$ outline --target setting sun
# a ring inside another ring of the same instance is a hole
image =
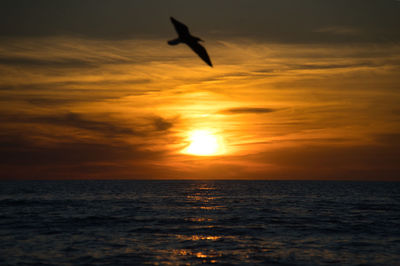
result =
[[[204,130],[197,130],[190,133],[189,136],[190,145],[186,148],[185,153],[201,156],[206,156],[217,155],[222,153],[223,149],[222,141],[216,136],[212,133],[208,131]]]

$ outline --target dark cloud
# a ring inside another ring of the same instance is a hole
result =
[[[149,79],[126,79],[122,80],[104,79],[106,80],[92,81],[66,81],[60,82],[38,83],[32,83],[24,85],[14,85],[3,88],[6,89],[22,89],[27,90],[32,89],[30,90],[45,89],[51,89],[57,87],[69,87],[73,91],[79,91],[79,90],[87,92],[87,90],[79,89],[73,89],[74,87],[81,86],[81,87],[93,85],[105,86],[118,85],[123,85],[146,84],[152,81]]]
[[[383,65],[372,62],[361,62],[363,63],[343,64],[294,64],[288,65],[286,66],[290,69],[299,70],[314,70],[335,69],[345,69],[349,68],[366,67],[374,67],[372,68],[378,67]]]
[[[123,142],[99,143],[69,141],[61,142],[43,146],[21,136],[8,136],[0,135],[0,179],[56,179],[61,178],[66,179],[85,178],[105,178],[109,179],[126,177],[126,178],[152,177],[157,169],[157,164],[152,162],[160,162],[166,153],[162,151],[151,151],[142,145],[129,145]]]
[[[64,88],[66,89],[55,88],[51,91],[50,87],[37,87],[36,91],[32,86],[12,86],[7,95],[0,95],[0,104],[21,103],[25,103],[27,108],[32,108],[32,105],[45,108],[61,108],[67,105],[73,105],[83,103],[91,103],[109,100],[112,99],[119,99],[122,97],[132,95],[144,94],[145,91],[130,92],[126,90],[113,90],[112,92],[108,92],[103,89],[90,89],[90,96],[87,89],[72,89]],[[17,90],[24,93],[19,93],[11,94],[12,90]],[[6,92],[7,85],[4,88],[0,87],[0,91]],[[2,116],[6,116],[8,114],[2,114]],[[44,95],[39,95],[40,92]]]
[[[400,146],[398,142],[395,146],[381,145],[330,145],[321,143],[321,145],[316,144],[310,145],[295,146],[272,149],[267,152],[245,157],[242,159],[263,163],[270,166],[261,171],[252,176],[263,179],[315,179],[324,180],[328,179],[345,180],[399,180],[400,166],[397,159],[400,158]]]
[[[88,118],[83,115],[78,113],[68,112],[68,113],[49,115],[5,115],[0,118],[0,122],[16,123],[29,124],[45,124],[64,127],[72,127],[85,130],[89,130],[100,134],[112,137],[112,136],[125,135],[142,137],[146,137],[160,131],[166,131],[172,127],[173,125],[172,121],[168,121],[161,117],[152,117],[146,119],[146,123],[154,126],[150,127],[146,127],[146,125],[138,124],[130,126],[125,126],[119,125],[117,121],[114,121],[106,117],[92,117]]]
[[[386,145],[400,148],[400,133],[387,133],[385,134],[379,134],[375,135],[375,141],[376,139],[378,143]]]
[[[133,57],[128,57],[124,58],[120,57],[104,56],[99,55],[95,57],[86,57],[82,52],[82,58],[67,58],[60,57],[55,54],[53,58],[35,58],[27,56],[0,56],[0,65],[14,66],[23,67],[28,67],[55,68],[62,69],[66,68],[71,69],[87,70],[88,68],[93,69],[97,67],[102,67],[108,65],[127,65],[136,63],[140,63],[139,60],[144,63],[143,59]],[[70,51],[68,52],[74,51],[73,49],[69,50],[65,48],[65,52]]]
[[[65,113],[53,115],[9,115],[0,117],[0,179],[73,179],[104,178],[108,179],[119,178],[149,178],[166,177],[160,173],[171,173],[159,165],[168,155],[166,147],[157,145],[157,140],[170,138],[167,131],[173,127],[173,120],[169,120],[156,116],[143,118],[134,124],[126,127],[106,116],[100,117],[87,116],[76,113]],[[64,132],[68,128],[74,128],[91,131],[91,133],[85,133],[83,137],[75,131],[70,135],[66,133],[63,137],[59,136],[60,132],[44,130],[43,125],[60,126]],[[139,140],[135,143],[127,142],[133,135]],[[106,138],[93,138],[92,135],[102,135]]]
[[[0,12],[0,36],[29,36],[74,35],[88,37],[114,39],[128,39],[142,37],[160,37],[165,38],[174,33],[167,17],[172,15],[189,24],[194,32],[201,32],[221,38],[232,37],[247,37],[287,42],[323,42],[327,43],[338,42],[398,42],[400,38],[398,17],[400,5],[395,1],[353,0],[342,0],[330,1],[308,0],[297,1],[289,0],[275,0],[271,1],[255,0],[186,1],[180,0],[165,1],[161,0],[150,0],[146,1],[130,0],[107,1],[103,0],[75,0],[56,2],[49,0],[4,0]]]
[[[2,136],[1,141],[1,160],[2,164],[21,165],[33,165],[70,164],[94,162],[103,162],[110,159],[112,161],[124,159],[130,154],[131,157],[132,147],[126,147],[126,144],[111,145],[103,143],[92,143],[83,141],[79,142],[66,141],[48,145],[43,145],[37,144],[33,141],[22,136]]]
[[[345,35],[355,35],[360,34],[360,33],[357,29],[349,27],[338,26],[334,26],[332,27],[328,27],[322,28],[315,30],[315,32],[326,33],[330,34]]]
[[[113,123],[109,121],[103,121],[83,118],[85,117],[80,114],[74,113],[69,113],[56,116],[43,116],[29,119],[30,121],[38,123],[45,123],[55,125],[75,127],[78,128],[95,131],[108,135],[115,135],[119,134],[124,135],[137,135],[141,136],[145,133],[136,131],[128,127],[117,126]]]
[[[31,98],[25,99],[26,102],[33,105],[42,106],[59,106],[78,102],[71,99],[67,99],[51,98],[43,98],[40,97],[36,98]],[[80,100],[83,101],[85,100]]]
[[[165,131],[169,129],[173,126],[173,123],[171,121],[167,121],[167,120],[161,117],[155,117],[153,121],[154,121],[154,125],[156,130],[159,131]]]
[[[114,123],[116,122],[95,120],[86,118],[81,114],[69,112],[64,114],[46,115],[41,116],[39,115],[17,115],[3,116],[0,121],[4,122],[8,122],[30,124],[46,124],[59,126],[72,127],[88,130],[95,131],[107,135],[135,135],[142,136],[146,133],[133,130],[133,128],[118,126]]]
[[[29,67],[53,67],[76,68],[83,68],[94,67],[98,64],[84,60],[70,58],[56,59],[44,59],[36,58],[20,57],[16,57],[2,56],[0,59],[0,64],[9,65],[7,66],[13,65]]]
[[[233,114],[231,115],[240,114],[259,114],[270,113],[278,111],[278,109],[266,108],[248,107],[236,107],[238,108],[233,108],[227,109],[220,111],[220,113],[227,114]]]
[[[395,109],[391,112],[394,114],[398,116],[400,116],[400,109]]]
[[[34,96],[35,100],[46,99],[45,101],[49,102],[53,99],[45,96],[37,95],[37,92],[41,91],[45,94],[60,92],[64,92],[63,99],[74,96],[78,99],[73,99],[79,102],[101,100],[118,97],[117,98],[130,95],[141,95],[150,92],[161,91],[158,89],[151,89],[134,87],[134,85],[143,84],[147,84],[152,81],[149,79],[136,78],[138,79],[127,79],[121,80],[115,79],[107,79],[96,81],[80,81],[42,82],[44,83],[34,82],[27,84],[8,84],[0,85],[0,91],[25,91],[26,93],[22,95],[12,94],[7,96],[7,100],[12,98],[29,101]],[[107,90],[105,89],[112,86],[113,90]],[[88,95],[88,87],[91,93],[92,94]],[[33,91],[33,95],[28,94]]]

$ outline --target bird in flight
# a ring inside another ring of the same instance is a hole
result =
[[[180,43],[184,43],[188,45],[196,54],[210,66],[212,67],[213,66],[206,50],[200,43],[199,45],[199,41],[204,41],[199,38],[191,35],[187,26],[173,18],[174,17],[170,17],[171,21],[175,28],[175,29],[178,34],[178,38],[168,41],[169,46],[170,45],[176,45]]]

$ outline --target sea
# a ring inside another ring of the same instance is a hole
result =
[[[285,181],[1,181],[0,186],[0,265],[251,265],[400,265],[400,182]]]

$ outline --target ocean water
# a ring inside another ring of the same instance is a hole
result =
[[[0,265],[189,265],[204,264],[227,265],[400,265],[400,183],[361,182],[261,181],[25,181],[21,182],[0,182]]]

